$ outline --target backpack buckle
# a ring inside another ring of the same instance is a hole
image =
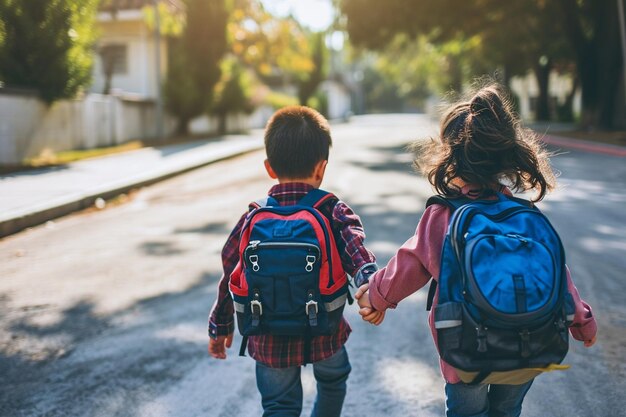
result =
[[[307,255],[306,258],[307,265],[306,265],[305,269],[308,273],[309,272],[313,271],[314,264],[316,261],[316,257],[312,255]]]
[[[566,321],[562,318],[559,318],[555,323],[558,329],[560,336],[566,341],[568,340],[567,325]]]
[[[305,304],[306,307],[305,307],[307,315],[316,314],[317,314],[318,310],[318,303],[312,299]],[[309,311],[312,309],[314,309],[314,311]]]
[[[478,343],[477,350],[479,353],[483,353],[487,352],[487,331],[486,333],[487,328],[482,325],[478,325],[480,326],[476,328],[477,342]]]
[[[261,302],[258,300],[252,300],[250,304],[251,304],[251,310],[253,315],[260,316],[263,314],[263,310]]]
[[[258,272],[260,269],[258,262],[258,255],[250,255],[248,259],[252,265],[252,268],[254,272]]]
[[[311,327],[317,326],[318,303],[313,299],[313,292],[309,290],[308,295],[309,300],[305,304],[305,311],[308,317],[309,323]]]
[[[251,315],[251,320],[252,318],[251,325],[253,327],[258,327],[260,323],[260,318],[263,313],[263,309],[258,290],[254,290],[254,299],[250,301]]]
[[[531,353],[530,348],[530,334],[528,330],[529,329],[523,329],[519,334],[521,341],[521,350],[520,355],[521,353],[522,358],[527,358],[529,357]]]

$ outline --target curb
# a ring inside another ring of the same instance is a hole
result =
[[[211,164],[262,149],[263,143],[252,142],[240,146],[236,148],[220,152],[216,151],[214,155],[204,160],[194,162],[190,164],[180,164],[165,170],[157,170],[143,174],[125,180],[102,185],[83,193],[79,193],[62,198],[40,206],[9,214],[0,219],[0,238],[14,234],[23,230],[92,206],[98,198],[110,199],[134,189],[150,185],[197,169]]]
[[[571,139],[564,136],[557,136],[546,134],[540,137],[544,142],[550,145],[579,150],[587,152],[595,153],[619,157],[626,157],[626,148],[620,146],[602,143],[593,142],[579,139]]]

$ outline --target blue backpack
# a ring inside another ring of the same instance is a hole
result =
[[[305,338],[304,353],[307,359],[311,336],[335,334],[342,318],[345,302],[350,300],[347,276],[343,268],[330,221],[319,209],[326,204],[334,204],[338,199],[332,194],[319,189],[312,189],[296,205],[282,206],[271,196],[253,203],[241,231],[239,251],[240,260],[231,275],[229,285],[234,303],[239,331],[244,337],[239,354],[244,355],[248,336],[261,335],[290,336],[301,336]]]
[[[452,214],[442,250],[437,304],[434,313],[439,352],[442,359],[455,368],[462,381],[470,384],[487,383],[521,384],[543,372],[568,367],[560,365],[568,350],[568,328],[574,315],[574,303],[567,287],[564,250],[558,234],[545,216],[530,202],[498,193],[496,200],[473,200],[466,198],[451,199],[438,196],[431,197],[426,205],[441,204],[450,208]],[[431,308],[438,284],[434,280],[429,293],[427,309]]]

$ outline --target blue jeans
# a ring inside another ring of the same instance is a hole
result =
[[[445,387],[446,399],[446,417],[519,417],[521,413],[523,400],[534,380],[532,380],[522,385],[468,385],[463,383],[451,384],[447,383]]]
[[[279,416],[283,417],[290,416],[299,417],[302,410],[303,394],[301,382],[301,367],[277,368],[270,368],[256,361],[256,374],[257,386],[262,398],[262,405],[264,410],[263,417]],[[347,386],[346,382],[351,368],[346,350],[343,346],[340,351],[329,358],[312,364],[315,378],[317,382],[317,395],[311,417],[340,417]]]

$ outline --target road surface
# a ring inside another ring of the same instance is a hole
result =
[[[238,335],[226,361],[211,360],[206,353],[206,316],[214,299],[221,268],[219,253],[229,231],[249,202],[264,195],[272,183],[262,167],[263,151],[212,165],[142,190],[101,210],[82,212],[0,241],[0,416],[252,416],[262,414],[255,384],[253,360],[237,357]],[[590,350],[575,342],[566,360],[573,369],[539,377],[524,403],[523,417],[599,417],[624,415],[626,323],[626,209],[626,165],[623,158],[573,151],[552,158],[561,173],[559,189],[541,204],[561,234],[567,250],[568,263],[582,296],[593,305],[600,327],[598,343]],[[424,179],[413,173],[405,145],[412,140],[432,136],[436,130],[426,116],[410,115],[356,117],[350,124],[332,125],[334,141],[324,187],[338,194],[361,215],[368,235],[367,242],[383,266],[397,247],[412,235],[431,189]],[[353,366],[344,416],[442,416],[444,406],[443,385],[426,320],[424,289],[401,303],[379,328],[362,322],[353,306],[346,313],[354,329],[347,346]],[[315,389],[310,366],[304,370],[305,416],[309,414]]]

